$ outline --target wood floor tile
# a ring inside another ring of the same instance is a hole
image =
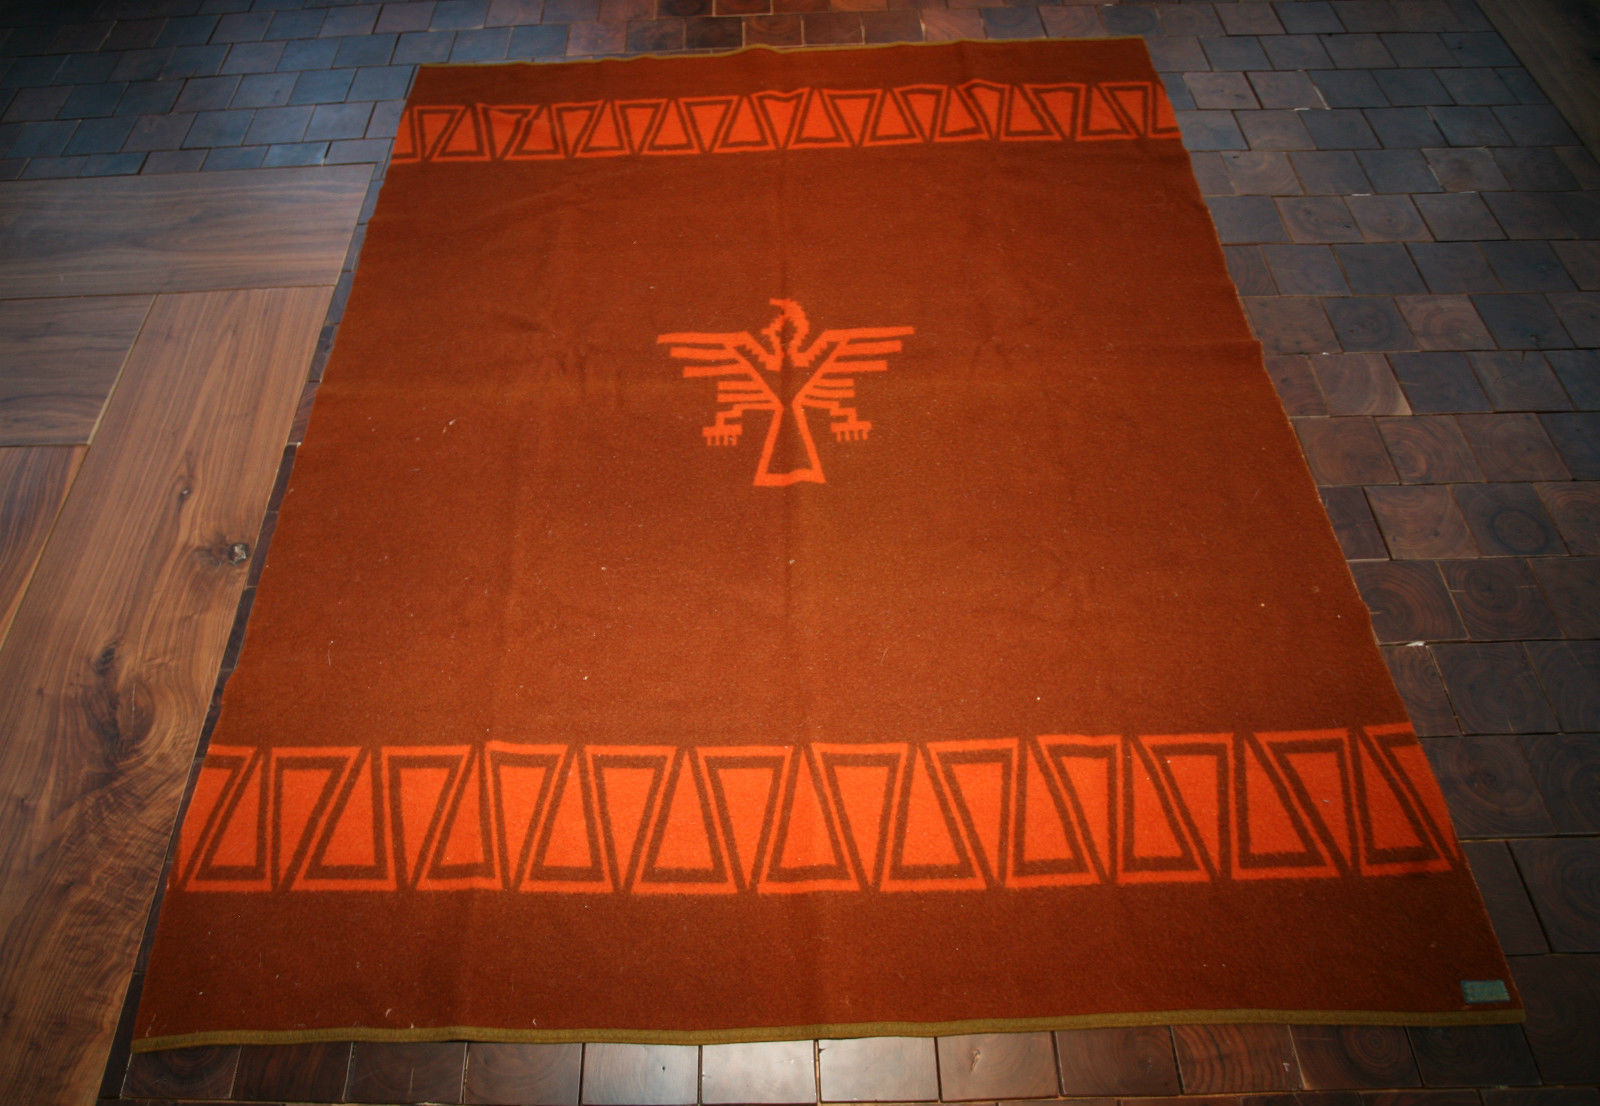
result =
[[[1380,642],[1395,643],[1423,640],[1434,641],[1460,639],[1466,635],[1437,565],[1422,561],[1376,561],[1351,564],[1351,570],[1358,588],[1372,616],[1374,629]]]
[[[1555,829],[1516,738],[1508,735],[1423,739],[1423,746],[1446,799],[1457,833],[1464,838],[1482,838],[1549,833]]]
[[[462,1101],[466,1103],[511,1104],[534,1106],[577,1106],[579,1099],[583,1046],[579,1044],[537,1044],[475,1042],[468,1045]]]
[[[1600,838],[1556,838],[1512,842],[1512,851],[1554,952],[1600,952]]]
[[[1486,1026],[1414,1027],[1408,1030],[1414,1054],[1424,1085],[1430,1087],[1464,1087],[1537,1084],[1539,1079],[1528,1044],[1520,1025],[1490,1025]]]
[[[11,843],[0,855],[0,940],[10,953],[0,973],[0,991],[15,997],[8,1016],[0,1020],[0,1088],[23,1088],[44,1100],[87,1098],[95,1089],[141,935],[246,570],[223,555],[229,545],[256,530],[328,296],[326,287],[159,297],[136,345],[0,650],[0,785],[0,838]],[[154,681],[168,690],[153,703],[145,690]]]
[[[1508,643],[1475,643],[1467,644],[1440,644],[1431,647],[1464,734],[1507,734],[1552,732],[1557,729],[1556,719],[1520,645]]]
[[[1320,488],[1319,493],[1344,556],[1351,561],[1387,558],[1388,552],[1362,488],[1345,486]]]
[[[131,1060],[123,1093],[129,1098],[152,1098],[221,1099],[229,1097],[234,1084],[240,1051],[238,1045],[167,1050],[134,1055]]]
[[[0,300],[37,296],[87,296],[326,284],[337,280],[371,173],[370,166],[346,166],[102,178],[85,180],[12,182],[0,186]]]
[[[0,642],[4,637],[85,452],[78,447],[0,447]]]
[[[1265,357],[1265,364],[1287,414],[1291,416],[1320,416],[1329,414],[1327,402],[1321,393],[1308,363],[1308,358],[1302,355],[1277,355]]]
[[[1420,414],[1442,414],[1469,411],[1488,411],[1492,407],[1481,388],[1469,361],[1459,352],[1391,353],[1390,361],[1414,412]]]
[[[1477,482],[1484,478],[1453,416],[1414,416],[1377,419],[1377,425],[1401,482],[1408,484]]]
[[[1508,955],[1541,954],[1549,951],[1548,943],[1506,842],[1502,841],[1463,842],[1463,849],[1503,950]]]
[[[1050,1033],[1009,1033],[942,1037],[937,1040],[941,1098],[947,1101],[966,1101],[978,1099],[1024,1099],[1056,1096],[1058,1092],[1057,1066]]]
[[[1440,485],[1410,485],[1394,487],[1368,487],[1367,496],[1375,517],[1393,555],[1399,558],[1431,559],[1475,556],[1478,550],[1449,487]],[[1467,488],[1471,485],[1460,485],[1456,488]]]
[[[1591,481],[1600,479],[1600,413],[1586,412],[1556,412],[1539,416],[1539,420],[1559,453],[1561,461],[1574,479]]]
[[[1387,646],[1381,650],[1392,677],[1404,701],[1415,732],[1421,737],[1452,735],[1459,733],[1459,726],[1433,657],[1426,645]]]
[[[1370,354],[1339,354],[1316,358],[1311,363],[1322,393],[1326,398],[1330,413],[1336,415],[1406,415],[1410,410],[1386,359],[1382,355]]]
[[[1562,480],[1570,476],[1536,415],[1525,413],[1505,414],[1464,414],[1457,416],[1457,423],[1472,448],[1482,471],[1488,480],[1501,482]]]
[[[1420,1086],[1420,1081],[1404,1028],[1383,1026],[1291,1026],[1291,1034],[1306,1088],[1313,1091],[1394,1088]]]
[[[1561,833],[1600,833],[1600,738],[1595,735],[1535,735],[1522,738],[1525,756],[1551,815]]]
[[[461,1103],[466,1045],[458,1042],[357,1042],[352,1047],[345,1101],[356,1103]]]
[[[1181,1087],[1170,1029],[1163,1027],[1128,1027],[1062,1031],[1055,1035],[1063,1093],[1069,1096],[1158,1096],[1179,1094]]]
[[[1507,640],[1558,637],[1560,631],[1555,617],[1527,562],[1509,557],[1446,562],[1440,568],[1468,635],[1477,640]]]
[[[1317,483],[1324,486],[1391,484],[1398,480],[1373,420],[1365,418],[1329,418],[1325,419],[1296,419],[1295,426],[1308,464]]]
[[[1485,390],[1497,410],[1510,411],[1557,411],[1570,409],[1571,401],[1544,355],[1530,351],[1490,351],[1471,353],[1469,358]]]
[[[1178,1066],[1185,1094],[1208,1094],[1290,1090],[1300,1087],[1300,1073],[1288,1027],[1280,1025],[1191,1025],[1173,1027],[1173,1035]]]
[[[233,1097],[242,1100],[266,1100],[270,1099],[331,1102],[343,1099],[350,1067],[352,1047],[348,1041],[265,1046],[246,1046],[241,1048]]]
[[[1600,1025],[1600,955],[1513,957],[1510,966],[1526,1005],[1528,1020],[1524,1029],[1540,1075],[1545,1083],[1600,1083],[1600,1052],[1594,1028]]]
[[[702,1046],[701,1054],[701,1101],[707,1105],[729,1103],[811,1103],[817,1101],[818,1092],[813,1041],[808,1041],[746,1043]]]
[[[1533,486],[1525,484],[1484,484],[1480,485],[1456,485],[1455,490],[1456,501],[1479,549],[1487,556],[1544,556],[1562,554],[1565,550],[1557,531],[1544,509]]]
[[[699,1050],[692,1046],[612,1044],[589,1044],[584,1047],[582,1101],[589,1106],[678,1106],[697,1102]]]
[[[1536,485],[1537,493],[1570,553],[1588,556],[1600,555],[1600,484],[1559,483]]]
[[[819,1041],[821,1099],[825,1102],[900,1102],[929,1101],[939,1098],[938,1074],[935,1040],[926,1038],[882,1037]]]
[[[150,296],[112,296],[0,302],[0,445],[88,444],[115,379],[148,311]]]
[[[1531,641],[1525,645],[1533,667],[1563,729],[1569,732],[1584,731],[1600,731],[1600,641]]]
[[[1472,300],[1468,296],[1445,295],[1403,295],[1396,297],[1396,305],[1416,338],[1418,348],[1430,351],[1475,350],[1494,344]]]

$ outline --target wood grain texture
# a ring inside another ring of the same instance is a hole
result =
[[[1180,1093],[1180,1083],[1170,1029],[1163,1027],[1119,1027],[1113,1028],[1063,1031],[1055,1034],[1063,1093],[1069,1096],[1168,1096]]]
[[[698,1049],[693,1046],[611,1044],[585,1045],[583,1061],[582,1102],[595,1106],[687,1106],[698,1101]]]
[[[151,297],[143,296],[69,297],[60,300],[0,302],[0,445],[88,444],[124,361],[150,308]]]
[[[336,282],[368,183],[370,166],[348,166],[10,183],[0,187],[0,299],[193,291],[323,284]]]
[[[937,1042],[941,1098],[947,1101],[982,1099],[1006,1100],[1051,1097],[1058,1093],[1057,1065],[1050,1034],[1041,1032],[940,1037]]]
[[[84,450],[70,447],[0,448],[0,642],[3,642],[16,609],[80,463]]]
[[[1600,13],[1583,0],[1480,0],[1480,6],[1593,154],[1600,156],[1600,61]]]
[[[0,854],[0,1097],[8,1101],[89,1101],[95,1093],[175,819],[219,662],[247,570],[229,551],[255,537],[330,293],[326,287],[187,295],[158,298],[17,612],[0,658],[0,836],[8,845]]]
[[[469,1103],[499,1104],[506,1103],[538,1103],[542,1106],[578,1106],[583,1046],[575,1043],[554,1044],[473,1042],[468,1045],[463,1101]]]
[[[1208,1094],[1295,1090],[1301,1086],[1300,1073],[1288,1027],[1281,1025],[1179,1025],[1172,1030],[1179,1070],[1185,1094]]]
[[[1406,1033],[1403,1028],[1390,1026],[1329,1026],[1291,1026],[1291,1033],[1305,1086],[1314,1091],[1375,1089],[1419,1086],[1421,1081],[1415,1067]]]

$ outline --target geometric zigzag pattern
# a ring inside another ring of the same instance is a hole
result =
[[[549,894],[724,894],[966,892],[1114,884],[1377,877],[1458,868],[1461,857],[1421,748],[1407,725],[1245,734],[1042,736],[1027,739],[751,746],[590,745],[502,742],[442,746],[212,747],[203,763],[181,835],[173,885],[192,892],[371,892],[477,890]]]
[[[401,120],[393,156],[394,163],[507,161],[634,156],[675,156],[990,141],[1059,142],[1179,136],[1175,117],[1160,82],[1008,84],[973,79],[960,85],[921,84],[873,89],[806,88],[735,95],[524,104],[427,105],[408,108]]]

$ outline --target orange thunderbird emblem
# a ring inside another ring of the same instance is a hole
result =
[[[770,420],[754,482],[755,486],[784,486],[799,482],[826,483],[807,411],[827,411],[835,441],[864,441],[872,426],[845,402],[855,400],[854,374],[887,370],[883,356],[901,351],[901,338],[913,334],[912,327],[827,329],[810,341],[810,325],[804,310],[794,300],[776,299],[769,301],[781,311],[756,337],[748,333],[671,333],[659,335],[658,343],[670,345],[670,357],[686,362],[684,378],[717,377],[716,399],[719,406],[714,422],[701,430],[709,446],[736,445],[743,431],[742,418],[750,410],[770,413]],[[774,466],[780,453],[792,458],[792,465],[781,472]],[[788,449],[778,449],[787,427],[792,439]]]

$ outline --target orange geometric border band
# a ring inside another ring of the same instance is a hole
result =
[[[619,894],[869,893],[1015,890],[1083,885],[1362,878],[1452,869],[1461,860],[1438,789],[1409,726],[1235,734],[1069,736],[915,743],[712,746],[532,744],[499,741],[443,746],[211,748],[199,774],[173,874],[174,887],[190,891],[303,892],[497,890],[509,892]]]
[[[1174,113],[1160,82],[1008,84],[974,80],[958,85],[920,84],[873,89],[804,88],[739,95],[521,104],[423,105],[409,107],[401,118],[392,163],[509,161],[659,155],[718,154],[991,141],[1059,142],[1178,137]]]

